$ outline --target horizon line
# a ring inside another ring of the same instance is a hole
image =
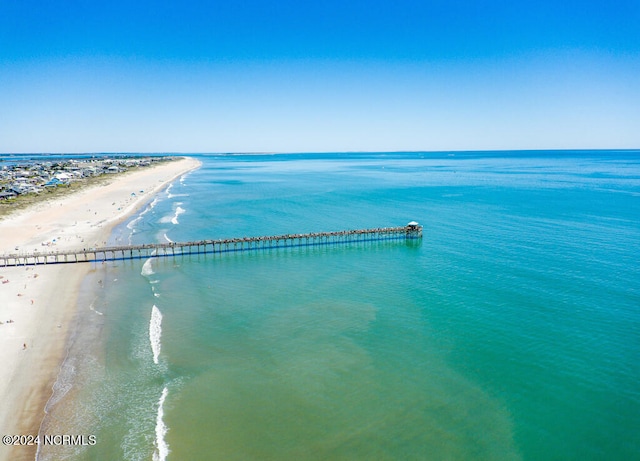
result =
[[[25,155],[165,155],[169,156],[190,155],[279,155],[302,154],[365,154],[376,153],[383,154],[412,153],[478,153],[501,152],[553,152],[600,151],[640,151],[640,147],[636,148],[551,148],[529,149],[480,149],[476,150],[470,149],[438,150],[371,150],[317,151],[166,151],[96,151],[76,152],[64,151],[40,152],[0,152],[0,156]]]

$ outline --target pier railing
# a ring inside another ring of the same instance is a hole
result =
[[[99,262],[177,256],[197,254],[254,251],[272,249],[341,244],[390,240],[414,240],[422,238],[422,226],[412,223],[406,226],[297,234],[287,234],[271,236],[247,237],[187,242],[175,242],[117,246],[50,252],[0,255],[0,267],[93,262]]]

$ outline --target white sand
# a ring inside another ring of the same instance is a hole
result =
[[[65,343],[69,333],[67,326],[75,310],[79,286],[92,265],[79,264],[0,268],[0,370],[0,435],[36,435],[43,416],[44,405],[49,396],[65,351]],[[0,220],[0,254],[36,250],[41,252],[86,248],[105,245],[112,228],[152,199],[154,195],[176,178],[200,165],[197,160],[187,158],[177,161],[164,163],[127,174],[114,176],[109,183],[81,190],[65,197],[39,203]],[[34,459],[35,447],[7,447],[0,444],[0,460]]]

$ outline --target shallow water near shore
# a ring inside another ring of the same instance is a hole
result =
[[[240,460],[327,459],[632,459],[640,455],[640,364],[640,152],[632,151],[562,152],[543,152],[250,155],[197,156],[204,166],[182,178],[113,232],[112,243],[165,242],[404,225],[413,219],[425,226],[422,242],[385,242],[119,262],[97,265],[86,281],[76,320],[78,325],[43,426],[45,433],[95,434],[96,446],[42,447],[38,459],[236,459]]]

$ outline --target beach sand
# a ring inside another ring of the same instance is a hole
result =
[[[79,288],[83,279],[91,268],[91,263],[62,265],[0,268],[0,416],[0,435],[37,436],[47,400],[51,395],[60,365],[66,354],[66,342],[70,332],[68,328],[76,308]],[[198,167],[201,163],[190,157],[113,177],[108,184],[86,188],[67,196],[42,202],[0,219],[0,253],[31,252],[35,250],[41,252],[88,248],[105,245],[113,227],[135,212],[172,181],[183,174]],[[9,460],[34,459],[37,446],[8,446],[1,444],[0,449],[0,461]]]

